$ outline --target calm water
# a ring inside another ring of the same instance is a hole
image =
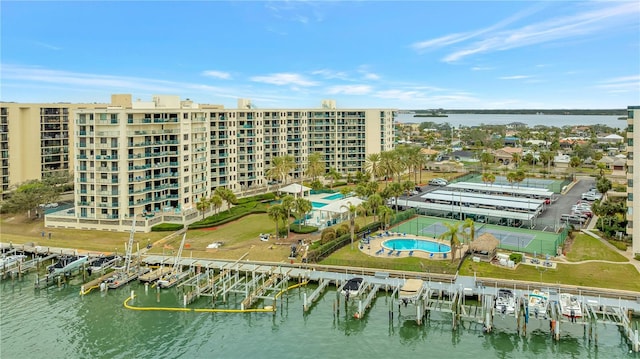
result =
[[[159,299],[151,288],[146,295],[143,287],[137,284],[104,294],[95,292],[80,298],[78,285],[60,289],[34,290],[32,284],[33,277],[28,275],[24,281],[5,280],[1,284],[0,357],[4,359],[23,358],[290,358],[302,357],[323,358],[410,358],[415,357],[452,358],[640,358],[638,354],[631,354],[627,345],[614,326],[599,328],[599,347],[589,344],[582,334],[566,335],[557,343],[552,341],[547,334],[531,325],[529,334],[525,339],[510,331],[496,331],[485,336],[479,325],[465,324],[465,328],[452,332],[450,319],[436,316],[426,325],[419,327],[412,321],[389,320],[390,299],[382,291],[363,320],[356,320],[343,309],[334,316],[335,289],[331,288],[318,300],[307,314],[302,313],[302,296],[304,292],[311,293],[314,287],[295,289],[286,294],[276,313],[226,314],[130,311],[122,305],[132,289],[137,293],[135,306],[177,306],[177,293],[171,290],[161,293]],[[204,298],[192,306],[208,307],[208,298]]]
[[[403,250],[417,250],[424,251],[432,253],[437,253],[450,252],[450,247],[446,245],[440,244],[436,242],[424,240],[414,239],[399,238],[397,239],[392,239],[384,241],[382,245],[388,249]]]
[[[456,127],[460,125],[466,126],[493,125],[505,125],[514,122],[519,122],[524,123],[531,127],[538,125],[553,126],[561,127],[567,125],[571,126],[604,124],[616,128],[626,128],[626,121],[618,120],[618,116],[584,115],[520,115],[498,114],[449,114],[448,117],[415,117],[411,114],[401,114],[397,116],[397,120],[402,123],[419,123],[423,122],[448,123]]]

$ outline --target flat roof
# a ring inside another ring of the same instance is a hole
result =
[[[529,195],[546,196],[551,197],[553,194],[553,192],[547,189],[541,188],[521,187],[515,188],[511,186],[503,185],[489,185],[477,183],[469,182],[458,182],[456,183],[452,183],[447,186],[447,188],[465,189],[476,191],[493,192],[510,193],[514,195],[522,195],[524,196]]]
[[[531,212],[515,212],[504,210],[497,210],[482,208],[477,208],[454,206],[447,204],[427,203],[419,201],[414,201],[399,199],[397,204],[400,206],[422,209],[436,210],[444,212],[462,213],[488,216],[502,218],[525,220],[531,220],[537,216],[537,213]]]
[[[500,207],[511,208],[530,211],[538,211],[545,201],[545,200],[527,198],[513,197],[494,195],[490,195],[478,193],[471,193],[440,190],[436,190],[422,195],[421,198],[432,201],[442,201],[466,203],[470,205],[480,205]]]

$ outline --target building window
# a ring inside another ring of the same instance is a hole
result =
[[[633,193],[628,193],[628,198],[626,199],[630,202],[633,202]]]
[[[632,110],[628,110],[628,117],[629,119],[633,119],[634,117],[634,111]]]

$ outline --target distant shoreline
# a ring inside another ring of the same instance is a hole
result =
[[[434,116],[434,110],[402,110],[403,113],[415,113],[414,117],[443,117],[448,115],[446,114],[494,114],[517,115],[595,115],[618,116],[627,116],[627,109],[491,109],[487,110],[475,109],[460,110],[448,109],[438,109]]]

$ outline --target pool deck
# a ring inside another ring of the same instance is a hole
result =
[[[394,251],[390,256],[388,251],[386,248],[382,253],[375,255],[383,248],[382,243],[387,240],[394,239],[418,239],[430,241],[449,246],[449,242],[445,240],[431,237],[414,235],[410,234],[396,233],[389,232],[389,235],[382,234],[382,237],[378,233],[372,235],[368,245],[364,244],[359,245],[359,249],[364,253],[373,257],[384,258],[397,258],[408,257],[410,250],[406,250]],[[445,258],[444,253],[430,253],[419,250],[414,250],[412,256],[415,257],[436,260],[451,259],[451,255],[448,251]],[[465,252],[467,246],[463,245],[462,251]],[[400,252],[399,256],[396,252]]]

